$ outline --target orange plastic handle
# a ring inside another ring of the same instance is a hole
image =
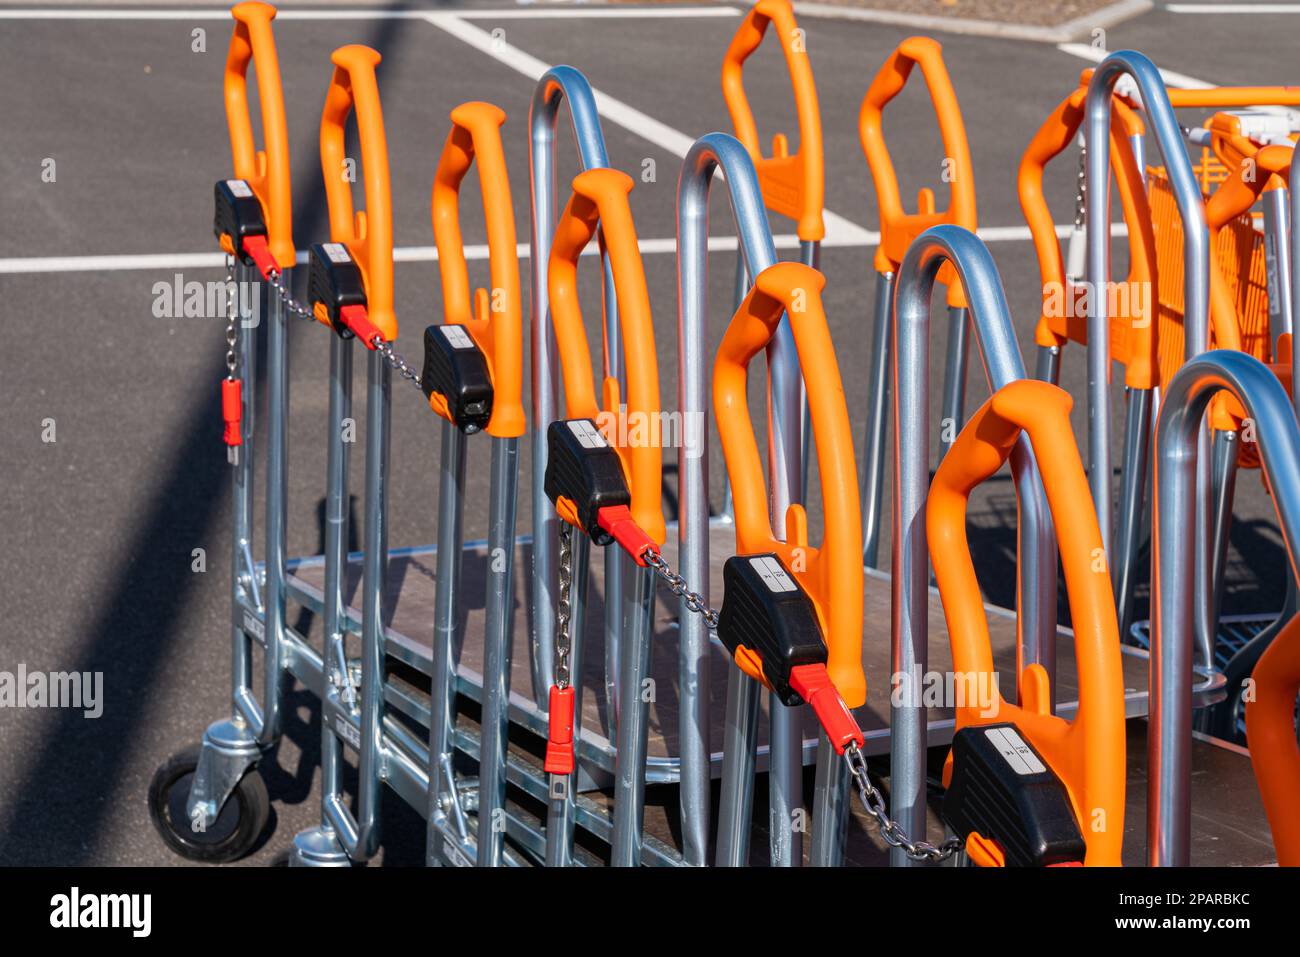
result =
[[[1216,109],[1255,106],[1300,106],[1300,86],[1216,87],[1201,89],[1169,88],[1167,92],[1172,108],[1212,108]]]
[[[851,429],[842,382],[821,298],[826,279],[819,271],[798,263],[778,263],[761,272],[725,332],[713,369],[713,403],[735,505],[737,554],[776,552],[814,602],[829,652],[827,671],[848,707],[859,707],[866,701],[866,680],[862,669],[863,581],[860,505]],[[772,530],[764,473],[748,408],[747,381],[749,363],[772,339],[784,313],[790,316],[797,352],[807,388],[825,514],[822,546],[809,546],[807,513],[800,504],[789,505],[786,516],[787,541],[779,541]],[[737,664],[751,677],[763,682],[761,664],[756,656],[737,653]]]
[[[1149,292],[1157,282],[1157,258],[1143,171],[1138,168],[1128,137],[1143,134],[1142,120],[1117,96],[1112,102],[1111,164],[1114,169],[1128,236],[1130,270],[1125,282],[1132,294],[1116,298],[1116,304],[1125,303],[1133,310],[1149,309],[1125,314],[1118,307],[1110,328],[1111,356],[1125,365],[1125,382],[1130,388],[1149,389],[1156,385],[1159,371],[1153,297]],[[1086,287],[1067,284],[1055,223],[1042,190],[1045,166],[1069,146],[1082,124],[1090,69],[1084,73],[1080,87],[1065,98],[1039,128],[1026,150],[1018,171],[1018,192],[1021,208],[1031,231],[1042,279],[1043,309],[1035,333],[1036,343],[1044,347],[1062,347],[1069,341],[1087,344],[1087,308],[1080,298]]]
[[[903,41],[884,63],[865,94],[858,119],[861,144],[874,181],[879,209],[881,240],[875,256],[875,269],[883,273],[898,270],[910,242],[927,228],[940,223],[956,224],[974,232],[977,227],[976,200],[969,146],[957,98],[943,60],[941,44],[927,37],[912,37]],[[883,132],[883,108],[901,92],[912,71],[919,64],[938,120],[945,156],[945,171],[950,177],[950,203],[947,210],[936,211],[932,190],[921,190],[918,213],[909,214],[904,211],[897,178]],[[946,263],[939,279],[950,287],[949,302],[953,305],[965,305],[953,283],[954,273]]]
[[[996,693],[993,701],[964,702],[956,708],[956,729],[1012,721],[1064,782],[1085,838],[1087,866],[1118,866],[1121,862],[1125,792],[1125,706],[1116,614],[1099,531],[1082,465],[1069,421],[1070,395],[1054,385],[1034,380],[1018,380],[997,391],[972,417],[941,462],[929,492],[926,517],[928,545],[950,635],[954,673],[968,682],[975,676],[996,676],[983,600],[967,541],[966,514],[970,491],[997,472],[1007,460],[1021,432],[1027,432],[1036,455],[1058,537],[1074,631],[1075,655],[1079,678],[1079,708],[1072,722],[1051,714],[1048,672],[1039,664],[1028,665],[1018,679],[1022,705],[1012,705]],[[944,782],[951,773],[951,755]]]
[[[1227,123],[1214,124],[1216,143],[1223,134],[1227,149],[1241,152],[1241,160],[1229,166],[1229,175],[1204,205],[1213,259],[1210,275],[1210,310],[1216,348],[1240,350],[1242,346],[1238,310],[1224,270],[1238,268],[1235,262],[1222,262],[1218,250],[1220,232],[1231,222],[1251,209],[1265,190],[1287,184],[1294,151],[1292,147],[1277,145],[1260,147],[1241,135],[1235,118],[1225,117]],[[1240,428],[1244,410],[1226,391],[1215,395],[1211,402],[1211,421],[1215,429],[1234,432]]]
[[[724,99],[739,141],[744,145],[754,163],[765,204],[772,210],[795,220],[797,234],[802,241],[821,241],[824,237],[824,156],[819,105],[810,61],[789,0],[759,0],[742,22],[725,55],[721,77]],[[773,156],[764,158],[755,120],[743,86],[743,63],[760,46],[769,25],[774,24],[793,87],[800,141],[798,151],[791,156],[786,135],[777,133],[773,139]]]
[[[1255,686],[1255,697],[1246,703],[1245,716],[1251,759],[1274,841],[1279,865],[1300,867],[1300,748],[1297,744],[1294,723],[1295,702],[1300,689],[1300,617],[1293,617],[1277,635],[1256,664],[1252,676]]]
[[[293,245],[289,143],[277,54],[271,24],[277,13],[275,6],[251,0],[237,4],[232,10],[235,25],[227,57],[224,78],[224,93],[235,177],[247,181],[262,206],[267,227],[269,249],[281,268],[291,268],[295,261],[295,249]],[[256,70],[265,150],[256,150],[248,102],[247,71],[251,62]]]
[[[367,294],[367,308],[370,320],[390,343],[398,336],[393,304],[393,236],[391,195],[387,147],[375,68],[382,58],[377,51],[362,45],[348,45],[335,50],[330,58],[335,67],[325,99],[320,128],[320,153],[329,211],[331,240],[345,244],[361,271]],[[366,209],[354,213],[349,162],[345,152],[346,119],[354,109],[362,155]]]
[[[548,267],[548,292],[562,368],[567,418],[592,418],[619,455],[631,491],[631,512],[639,527],[661,545],[667,539],[662,504],[662,465],[659,385],[653,324],[643,264],[628,198],[634,182],[624,172],[605,168],[585,170],[573,180],[573,193],[556,227]],[[624,410],[617,378],[607,377],[603,383],[603,410],[598,406],[593,387],[591,358],[578,296],[577,273],[580,256],[600,227],[614,276],[628,393]],[[626,427],[619,427],[625,415]]]
[[[486,102],[467,102],[455,108],[450,115],[452,126],[439,161],[432,190],[431,211],[443,293],[444,322],[464,325],[486,357],[493,384],[493,412],[485,431],[496,437],[517,437],[525,432],[525,415],[522,402],[523,349],[522,312],[518,256],[513,206],[500,130],[507,116],[500,108]],[[459,191],[466,174],[477,160],[488,240],[492,293],[480,288],[471,304],[469,279],[459,219]]]

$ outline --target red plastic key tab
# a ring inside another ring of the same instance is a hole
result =
[[[544,768],[547,773],[567,775],[574,771],[573,729],[575,701],[573,686],[563,688],[551,686],[549,698],[548,738]]]
[[[842,754],[851,741],[861,747],[864,743],[864,736],[851,713],[831,681],[824,663],[794,666],[790,673],[789,685],[811,705],[830,742],[838,754]]]
[[[611,535],[620,546],[642,567],[647,566],[646,553],[658,553],[658,545],[634,520],[628,507],[623,505],[602,507],[597,514],[597,520],[599,527]]]
[[[374,343],[376,338],[383,340],[384,338],[381,332],[369,319],[365,305],[347,305],[340,308],[340,315],[345,325],[367,348],[374,350]]]
[[[241,428],[242,410],[242,380],[226,378],[222,383],[222,412],[224,424],[224,442],[229,446],[238,446],[242,444]]]
[[[279,272],[279,267],[274,257],[271,253],[265,236],[254,235],[244,237],[242,244],[243,250],[254,262],[263,278],[269,280],[272,271]]]

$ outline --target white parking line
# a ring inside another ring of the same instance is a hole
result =
[[[475,25],[465,22],[461,14],[435,13],[423,14],[429,22],[503,64],[536,81],[551,67],[546,63]],[[681,158],[685,157],[696,139],[657,120],[632,106],[593,87],[598,112],[602,117]],[[826,243],[865,243],[868,230],[826,208],[823,215],[827,230]]]
[[[1064,43],[1058,45],[1057,49],[1068,54],[1096,63],[1102,62],[1112,51],[1097,48],[1088,44],[1078,43]],[[1216,85],[1193,77],[1170,70],[1160,69],[1159,73],[1168,86],[1186,89],[1209,89]]]
[[[104,255],[0,258],[0,274],[15,275],[49,273],[138,271],[194,268],[221,268],[226,260],[222,252],[127,255]],[[1032,237],[1027,226],[981,227],[977,235],[987,243],[1029,241]],[[873,248],[879,243],[879,232],[860,229],[853,237],[829,236],[823,246],[839,248]],[[394,248],[395,263],[430,262],[438,260],[435,246],[408,246]],[[642,255],[667,255],[676,253],[676,240],[672,238],[641,239],[639,246]],[[734,251],[737,247],[736,237],[716,236],[709,239],[709,251]],[[464,250],[467,260],[488,260],[488,247],[484,245],[467,245]],[[773,237],[777,249],[798,249],[799,238],[791,233]],[[1111,235],[1118,237],[1127,236],[1124,223],[1114,223]],[[530,257],[530,247],[520,243],[516,249],[521,260]],[[1072,226],[1057,225],[1056,231],[1059,238],[1069,237]],[[297,264],[307,263],[307,252],[298,252]],[[582,254],[595,256],[598,251],[593,244]]]
[[[633,7],[599,8],[575,6],[540,9],[469,9],[458,11],[456,15],[468,19],[497,20],[593,19],[658,19],[738,17],[742,11],[730,6],[684,7]],[[229,9],[142,9],[128,10],[105,8],[0,8],[0,20],[231,20]],[[277,20],[330,21],[377,20],[420,20],[428,16],[424,12],[413,10],[361,9],[316,10],[279,9]]]

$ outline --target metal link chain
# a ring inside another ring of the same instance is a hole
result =
[[[392,369],[403,379],[412,381],[417,388],[422,388],[420,377],[413,367],[383,339],[377,336],[368,345],[381,354]],[[293,298],[280,270],[272,270],[268,277],[269,283],[289,313],[298,319],[315,321],[315,316],[312,310]]]
[[[856,744],[850,743],[844,751],[844,757],[864,807],[877,821],[882,837],[889,846],[902,848],[911,860],[936,863],[946,860],[964,848],[964,842],[955,836],[937,846],[926,841],[911,841],[899,824],[890,817],[882,794],[870,781],[863,754]],[[670,565],[658,552],[650,551],[645,556],[646,563],[677,597],[683,600],[688,612],[701,615],[712,630],[717,631],[719,613],[708,605],[700,594],[690,590],[685,579],[673,571]],[[563,550],[561,564],[563,583]],[[561,599],[563,603],[565,592],[561,591]]]
[[[234,256],[226,255],[226,314],[227,322],[225,334],[227,348],[225,360],[227,369],[227,379],[234,382],[238,377],[239,359],[237,350],[238,340],[238,320],[236,299],[235,268]]]
[[[910,860],[921,862],[936,863],[944,861],[963,849],[964,843],[960,838],[950,837],[937,846],[927,841],[911,841],[897,822],[889,816],[883,795],[870,781],[864,756],[856,743],[850,743],[845,749],[843,755],[864,807],[877,822],[881,836],[890,847],[901,848]]]
[[[688,612],[702,616],[710,629],[716,631],[718,626],[719,614],[716,610],[708,606],[702,595],[689,589],[688,584],[684,578],[673,571],[670,564],[657,551],[648,551],[645,556],[646,563],[669,588],[673,594],[684,601]]]
[[[398,374],[400,378],[412,381],[416,387],[422,390],[422,386],[419,374],[412,368],[402,355],[393,350],[390,344],[377,335],[372,342],[372,346],[385,360],[393,370]]]
[[[293,298],[281,271],[277,269],[272,269],[267,277],[267,280],[287,311],[296,318],[306,321],[315,319],[313,311],[309,308]]]
[[[1081,141],[1079,149],[1079,160],[1076,189],[1074,225],[1076,230],[1083,228],[1085,219],[1086,197],[1086,161],[1087,151],[1086,142]]]
[[[555,685],[562,690],[570,685],[569,663],[571,651],[571,641],[569,632],[571,613],[571,600],[574,577],[572,554],[572,543],[573,527],[566,521],[559,519],[559,531],[558,584],[559,588],[556,611],[556,632],[554,661]]]
[[[877,821],[882,837],[889,846],[902,848],[911,860],[937,863],[948,859],[965,847],[962,839],[951,837],[938,846],[926,841],[911,841],[897,822],[890,818],[883,795],[870,781],[863,754],[856,744],[851,743],[845,748],[844,757],[864,807]],[[646,563],[677,597],[684,601],[687,611],[702,616],[711,630],[716,631],[720,613],[708,606],[702,595],[689,589],[685,579],[673,571],[671,566],[657,551],[648,551],[645,556]],[[561,583],[560,606],[563,610],[557,616],[562,624],[562,635],[567,649],[567,629],[568,615],[565,576],[568,541],[571,530],[566,522],[561,531],[560,579]],[[559,636],[557,636],[557,662],[559,655]]]

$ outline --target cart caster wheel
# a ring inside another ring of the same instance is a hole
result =
[[[256,768],[250,769],[242,778],[223,806],[216,821],[204,831],[193,831],[186,809],[191,783],[197,767],[200,748],[196,746],[183,751],[166,761],[154,775],[149,791],[150,816],[164,843],[177,854],[190,860],[212,863],[226,863],[237,859],[248,853],[261,835],[269,820],[270,802],[265,782]]]

